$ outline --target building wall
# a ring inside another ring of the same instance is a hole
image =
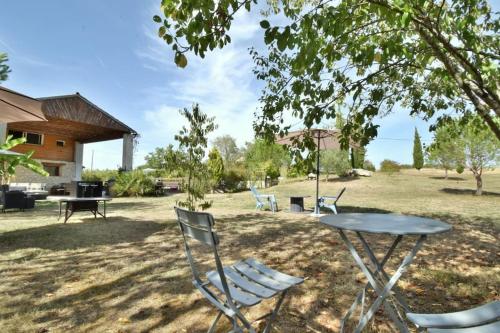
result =
[[[25,144],[19,145],[11,149],[13,151],[24,153],[31,151],[35,152],[32,158],[54,161],[74,162],[75,150],[75,140],[67,137],[41,133],[39,133],[44,135],[43,141],[42,145]],[[22,127],[15,127],[9,124],[8,126],[8,130],[25,131]],[[60,147],[55,144],[57,140],[65,141],[65,147]]]
[[[48,160],[37,160],[42,163],[45,162],[61,164],[60,169],[60,176],[53,176],[45,177],[37,174],[23,167],[17,167],[15,176],[11,178],[11,183],[43,183],[47,184],[47,189],[50,189],[53,185],[57,185],[65,183],[69,183],[75,179],[75,174],[76,164],[73,162],[60,161]]]

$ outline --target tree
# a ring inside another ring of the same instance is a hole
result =
[[[213,190],[219,186],[224,176],[224,165],[222,157],[218,150],[215,147],[209,152],[207,165],[209,173],[211,177],[211,185]]]
[[[280,167],[284,165],[287,166],[290,164],[290,157],[288,152],[284,146],[274,143],[268,143],[266,140],[258,139],[253,143],[247,143],[247,146],[245,150],[245,166],[253,176],[268,176],[272,178],[278,178]]]
[[[164,171],[171,176],[181,176],[185,175],[185,171],[183,167],[187,158],[186,153],[180,150],[175,150],[173,145],[169,144],[166,148],[155,148],[155,151],[147,154],[145,158],[146,162],[145,167],[151,168]]]
[[[465,148],[465,163],[467,167],[474,175],[476,182],[476,195],[482,195],[482,188],[483,184],[482,175],[484,169],[491,167],[493,167],[500,162],[500,141],[490,135],[488,128],[483,125],[477,116],[465,125],[461,127],[461,139]]]
[[[223,135],[225,136],[220,136],[214,139],[212,143],[218,150],[221,154],[223,159],[227,166],[232,165],[238,159],[239,155],[239,150],[236,144],[236,140],[229,135]]]
[[[236,11],[256,9],[270,2],[269,19],[277,17],[280,25],[272,26],[267,17],[260,22],[268,52],[262,55],[255,50],[251,50],[256,66],[254,71],[258,79],[265,81],[266,85],[261,98],[263,109],[254,124],[255,130],[269,139],[286,134],[291,125],[283,123],[283,114],[289,112],[302,119],[308,129],[325,118],[334,118],[338,104],[347,100],[360,109],[356,117],[350,118],[343,131],[345,138],[352,130],[362,133],[361,145],[377,135],[377,126],[373,122],[374,116],[390,111],[397,105],[407,108],[414,114],[420,114],[426,119],[439,115],[438,124],[447,119],[444,110],[455,110],[460,114],[476,113],[500,140],[500,125],[494,119],[500,117],[499,81],[500,27],[498,13],[493,12],[487,0],[462,0],[450,1],[440,0],[412,1],[393,0],[323,1],[294,1],[262,0],[259,7],[256,0],[201,1],[187,0],[174,2],[163,0],[161,9],[164,19],[157,15],[152,19],[160,24],[158,36],[173,47],[175,63],[182,68],[187,65],[186,53],[191,52],[202,57],[210,50],[223,47],[232,41],[229,34]]]
[[[329,175],[333,173],[341,177],[346,176],[351,168],[349,161],[348,152],[344,150],[337,150],[332,149],[328,150],[320,151],[320,167],[326,174],[326,179],[328,182]]]
[[[456,123],[450,123],[450,124],[440,127],[435,131],[433,141],[427,150],[429,162],[445,170],[445,178],[448,179],[448,171],[456,168],[461,163],[463,163],[464,157],[464,153],[463,146],[455,128]]]
[[[214,122],[214,117],[209,117],[201,111],[198,104],[194,104],[191,111],[185,108],[179,112],[187,119],[189,126],[183,126],[178,135],[175,135],[175,140],[179,142],[179,148],[186,151],[187,158],[184,164],[184,169],[186,170],[188,177],[186,190],[188,195],[186,201],[177,201],[178,205],[194,211],[198,201],[203,200],[206,192],[208,174],[206,166],[203,162],[205,155],[205,150],[207,146],[207,135],[215,130],[217,126]],[[211,207],[211,202],[204,201],[197,206],[203,210]]]
[[[419,134],[416,128],[415,129],[414,137],[413,152],[413,165],[415,169],[420,170],[423,166],[424,162],[424,158],[422,146]]]
[[[8,74],[10,71],[10,70],[7,64],[6,64],[8,60],[7,54],[3,53],[0,53],[0,83],[8,79]]]
[[[19,165],[20,166],[24,167],[34,172],[43,176],[48,176],[48,174],[40,163],[31,158],[35,151],[31,151],[24,154],[14,155],[0,154],[0,184],[8,184],[12,176],[15,175],[16,169]],[[26,138],[21,138],[13,139],[13,135],[8,135],[4,144],[0,144],[0,150],[9,150],[20,144],[26,143]]]
[[[367,149],[363,146],[359,147],[356,147],[351,149],[351,162],[352,168],[363,168],[364,162],[365,160],[366,150]]]

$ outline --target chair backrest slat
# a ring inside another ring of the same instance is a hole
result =
[[[342,188],[342,189],[336,197],[334,204],[335,203],[340,199],[340,198],[346,189],[346,187]]]
[[[184,232],[184,234],[203,243],[207,245],[211,245],[218,244],[218,240],[214,233],[212,236],[210,232],[201,228],[194,227],[187,224],[181,223],[182,225],[181,227]]]
[[[250,189],[255,198],[257,202],[261,202],[260,197],[259,199],[259,195],[260,195],[255,186],[251,186]]]
[[[177,214],[178,220],[184,235],[199,241],[207,245],[218,245],[218,239],[216,235],[212,230],[212,228],[214,225],[214,221],[211,215],[207,213],[189,211],[182,209],[176,207],[175,210]]]

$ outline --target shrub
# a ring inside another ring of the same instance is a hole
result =
[[[340,177],[344,177],[348,175],[350,170],[351,170],[351,164],[349,158],[349,154],[347,151],[341,150],[336,150],[332,152],[331,161],[331,166],[334,174],[338,175]]]
[[[147,175],[141,170],[135,170],[128,172],[122,172],[116,176],[115,182],[111,189],[112,195],[119,197],[138,196],[142,196],[153,195],[155,190],[155,184],[153,178]]]
[[[380,165],[380,171],[383,172],[391,172],[389,173],[395,172],[399,172],[401,168],[400,164],[398,162],[386,159],[382,161]]]
[[[223,181],[225,185],[225,190],[231,192],[237,191],[243,189],[242,182],[246,182],[246,173],[244,169],[236,167],[233,167],[224,172]]]
[[[463,173],[465,169],[464,165],[460,164],[458,164],[456,168],[456,171],[458,174],[462,174]]]
[[[373,172],[377,170],[376,169],[374,165],[371,161],[367,160],[365,160],[363,164],[363,169],[368,170]]]
[[[306,176],[308,173],[307,167],[303,164],[293,164],[288,168],[287,177],[291,178],[302,177]]]

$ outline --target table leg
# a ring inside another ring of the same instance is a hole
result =
[[[367,283],[363,289],[359,292],[355,300],[348,311],[344,316],[343,320],[341,322],[341,332],[343,332],[344,326],[354,311],[355,311],[361,301],[360,321],[364,311],[364,305],[365,295],[367,290],[371,283]],[[382,260],[380,264],[380,268],[378,266],[374,273],[374,274],[378,274],[380,269],[386,264],[392,255],[397,246],[400,242],[403,236],[398,236],[394,241]]]
[[[70,216],[68,216],[69,204],[69,202],[66,202],[65,211],[65,218],[64,223],[66,223]]]
[[[376,276],[380,276],[380,279],[386,283],[390,280],[390,278],[383,268],[386,262],[381,262],[379,263],[375,255],[369,246],[367,242],[360,232],[356,232],[356,233],[361,241],[363,246],[369,257],[371,262],[376,268],[374,275]],[[409,311],[408,305],[401,293],[397,285],[395,285],[393,290],[395,297],[400,304],[404,308],[405,313]],[[395,244],[397,245],[402,238],[401,235],[396,238]],[[385,278],[385,281],[382,279]]]
[[[355,330],[356,333],[360,333],[381,305],[383,305],[389,316],[396,325],[400,332],[408,332],[408,328],[398,317],[396,313],[389,303],[386,300],[394,286],[410,264],[411,264],[416,254],[423,244],[427,236],[425,235],[420,236],[412,250],[406,256],[396,272],[382,288],[380,283],[376,280],[375,276],[364,263],[356,250],[343,231],[339,229],[340,236],[346,244],[356,262],[368,280],[370,285],[375,291],[378,297],[361,319]],[[359,295],[355,302],[351,308],[357,306]],[[342,330],[345,323],[344,319],[342,325]],[[397,238],[395,243],[400,241]],[[376,271],[381,271],[378,267]],[[395,248],[394,243],[392,248]]]

